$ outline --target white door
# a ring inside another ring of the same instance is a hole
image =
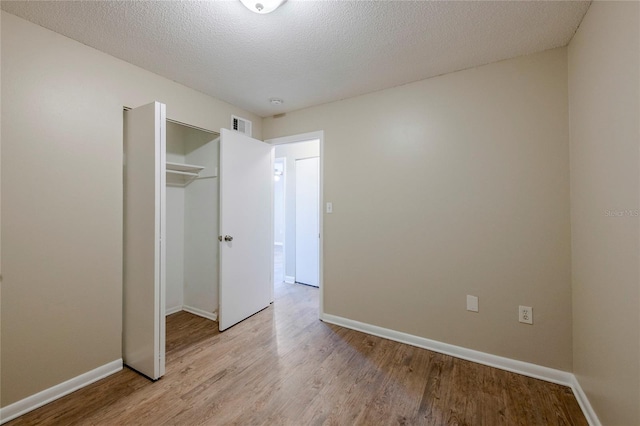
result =
[[[295,180],[296,190],[296,212],[295,216],[296,220],[296,249],[296,261],[295,278],[297,282],[318,287],[319,280],[319,157],[296,160]]]
[[[219,326],[221,332],[263,309],[269,305],[271,292],[272,242],[272,192],[273,170],[272,146],[234,131],[221,128],[220,147],[220,234],[221,238],[220,247]]]
[[[166,109],[164,104],[156,102],[125,112],[124,121],[124,151],[125,155],[124,188],[124,229],[123,347],[123,359],[125,364],[154,380],[165,374],[165,237],[166,233],[165,205],[166,183],[165,179],[166,139]]]

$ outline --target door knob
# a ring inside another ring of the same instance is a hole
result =
[[[225,235],[224,237],[224,241],[230,242],[233,241],[233,237],[228,235]]]

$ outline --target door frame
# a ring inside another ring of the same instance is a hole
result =
[[[289,136],[269,139],[263,141],[274,146],[279,145],[303,142],[314,140],[319,140],[319,231],[320,235],[319,242],[319,307],[319,318],[322,318],[324,314],[324,280],[323,278],[324,264],[324,196],[323,191],[324,185],[324,130]],[[273,228],[271,233],[272,239],[272,248],[275,240]],[[272,278],[272,282],[274,285],[274,271],[272,266],[271,270]],[[273,257],[273,248],[272,250],[272,259]],[[271,290],[273,293],[273,284]]]

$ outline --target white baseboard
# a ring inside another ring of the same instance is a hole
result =
[[[600,426],[599,420],[575,377],[572,373],[517,360],[511,359],[449,344],[393,330],[329,314],[324,313],[319,317],[322,321],[376,336],[422,348],[485,365],[546,381],[566,386],[571,388],[590,425],[595,426]]]
[[[575,376],[571,373],[473,350],[412,335],[328,314],[322,313],[321,320],[347,328],[395,341],[430,350],[485,365],[543,380],[567,386],[571,388],[590,426],[602,426],[597,416]],[[16,418],[88,385],[119,371],[123,368],[122,358],[109,363],[0,409],[0,425]],[[182,310],[216,321],[218,315],[183,305]]]
[[[182,305],[182,310],[214,321],[217,321],[217,313],[215,312],[209,312],[196,308],[185,305]]]
[[[574,394],[590,426],[600,426],[602,425],[587,397],[580,385],[576,377],[573,374],[571,387]]]
[[[289,283],[291,284],[295,283],[295,276],[285,276],[284,279],[285,283]]]
[[[183,310],[183,306],[181,305],[179,305],[171,308],[167,308],[165,311],[165,316],[168,316],[175,313],[179,312]]]
[[[5,407],[0,408],[0,424],[3,424],[53,401],[99,380],[119,371],[123,369],[123,363],[122,359],[118,359],[102,366],[35,394]]]

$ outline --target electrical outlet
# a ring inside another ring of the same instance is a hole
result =
[[[524,306],[520,305],[519,308],[519,322],[529,324],[533,324],[533,314],[532,307]]]

